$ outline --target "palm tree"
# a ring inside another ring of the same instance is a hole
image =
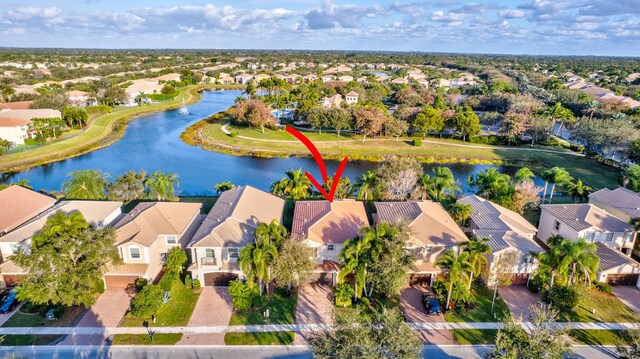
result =
[[[594,113],[598,111],[600,107],[600,102],[596,101],[592,101],[587,104],[587,107],[585,111],[589,113],[589,120],[591,120],[594,114]]]
[[[340,266],[340,270],[338,274],[338,283],[343,283],[347,275],[355,273],[354,290],[354,300],[356,300],[362,296],[362,292],[364,289],[366,279],[367,253],[371,247],[371,236],[367,235],[369,229],[363,229],[364,235],[345,241],[344,246],[338,257],[341,261]]]
[[[68,174],[69,179],[63,183],[62,188],[66,197],[71,199],[94,200],[105,199],[105,190],[109,183],[107,179],[109,175],[98,170],[78,170]]]
[[[122,201],[126,203],[139,199],[144,195],[145,187],[144,185],[146,177],[146,172],[143,170],[138,173],[134,171],[128,171],[121,176],[117,177],[109,187],[107,193],[107,197],[111,200]]]
[[[520,183],[526,181],[531,181],[535,176],[535,175],[530,169],[526,167],[523,167],[518,170],[514,176],[514,183]]]
[[[366,201],[374,198],[374,192],[377,186],[378,182],[378,177],[376,171],[367,171],[360,176],[356,180],[356,185],[358,192],[357,199]]]
[[[349,177],[343,177],[339,179],[335,192],[334,197],[342,199],[350,197],[354,191],[354,187],[351,183]],[[328,176],[326,181],[322,186],[325,191],[329,193],[333,184],[334,176]]]
[[[175,193],[175,186],[179,186],[178,179],[177,181],[178,175],[174,173],[170,173],[166,174],[158,170],[150,175],[145,182],[145,186],[147,190],[147,198],[159,201],[173,200],[176,198]]]
[[[453,250],[446,253],[437,261],[436,266],[444,268],[448,270],[449,284],[449,288],[447,296],[446,309],[450,309],[451,297],[454,285],[465,284],[468,279],[468,273],[474,270],[469,260],[469,252],[464,252],[457,256]]]
[[[442,202],[445,192],[452,194],[456,191],[461,191],[450,168],[446,167],[433,167],[434,176],[432,178],[427,174],[420,177],[419,182],[420,186],[431,199],[437,202]]]
[[[258,281],[260,296],[263,292],[263,288],[266,288],[270,280],[270,265],[277,259],[278,253],[276,246],[269,242],[268,238],[263,237],[255,240],[251,244],[246,246],[240,251],[239,258],[239,265],[241,269],[246,276],[248,282]]]
[[[0,155],[1,155],[12,147],[12,143],[6,139],[0,138],[0,149],[2,149],[2,151],[0,151]]]
[[[254,234],[254,238],[256,241],[263,240],[263,239],[269,241],[269,243],[274,244],[279,250],[282,244],[282,243],[287,236],[287,231],[285,227],[281,225],[277,220],[273,219],[269,224],[263,223],[259,223]]]
[[[271,189],[273,194],[279,196],[286,196],[294,200],[299,200],[307,198],[311,191],[311,183],[301,169],[297,170],[289,170],[285,172],[286,177],[272,184]]]
[[[566,239],[561,242],[563,256],[560,262],[560,271],[568,276],[568,285],[574,285],[579,275],[582,275],[585,282],[588,286],[592,282],[591,278],[595,277],[597,271],[599,267],[600,259],[596,254],[597,248],[596,244],[587,242],[584,238],[579,238],[576,242]]]
[[[215,185],[214,188],[215,189],[217,194],[219,195],[221,193],[234,188],[236,186],[229,181],[225,181],[227,182],[222,182]]]
[[[560,102],[556,102],[554,106],[547,110],[548,115],[550,116],[554,122],[559,121],[560,123],[557,133],[561,135],[562,128],[565,123],[574,123],[575,119],[572,112],[567,108],[563,106]]]
[[[548,203],[551,203],[555,188],[557,184],[564,184],[572,180],[572,178],[568,172],[563,168],[558,167],[554,167],[550,169],[543,172],[542,177],[545,181],[545,189],[544,189],[542,202],[544,202],[544,197],[545,199],[548,184],[551,183],[552,185],[551,191]]]
[[[469,262],[471,265],[472,269],[469,274],[469,283],[468,287],[470,290],[474,277],[474,276],[478,277],[488,265],[488,261],[486,255],[491,254],[491,248],[488,243],[490,242],[490,238],[481,238],[473,237],[470,241],[466,243],[464,251],[469,254]]]
[[[578,199],[582,202],[588,200],[590,190],[592,189],[588,186],[584,185],[580,178],[574,183],[567,183],[566,188],[567,193],[571,195],[574,202]]]
[[[472,206],[468,204],[458,203],[453,203],[448,209],[448,213],[457,224],[465,228],[465,224],[470,215],[473,210]]]
[[[71,238],[75,238],[77,236],[89,227],[89,223],[84,218],[80,212],[74,212],[67,214],[62,211],[57,211],[54,215],[49,218],[41,231],[33,237],[33,245],[39,247],[45,244],[44,241],[48,239],[52,235],[60,236],[61,235],[67,235]]]
[[[563,252],[562,254],[563,249],[560,245],[565,239],[560,236],[553,236],[546,241],[550,248],[549,251],[541,253],[534,254],[534,257],[538,259],[539,265],[539,269],[544,269],[548,270],[550,274],[550,278],[549,289],[553,287],[555,281],[555,277],[559,274],[560,263],[564,255]]]

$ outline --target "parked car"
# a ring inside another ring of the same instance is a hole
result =
[[[441,313],[440,305],[438,300],[434,293],[429,290],[429,291],[423,293],[422,296],[423,304],[425,305],[427,312],[427,314],[437,315]]]
[[[11,312],[15,308],[18,303],[18,302],[16,298],[17,291],[14,289],[15,290],[11,290],[0,306],[0,313],[6,313]]]

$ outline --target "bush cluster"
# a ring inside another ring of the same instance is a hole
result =
[[[571,310],[576,307],[578,303],[579,297],[578,291],[574,287],[563,286],[557,285],[550,289],[551,290],[546,290],[541,293],[541,299],[556,308],[559,312],[567,311]]]

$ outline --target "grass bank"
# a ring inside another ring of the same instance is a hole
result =
[[[178,94],[173,100],[140,107],[132,107],[118,110],[99,116],[90,122],[83,132],[71,138],[22,152],[9,154],[0,157],[0,172],[14,172],[49,163],[58,161],[77,156],[108,146],[116,141],[124,134],[127,122],[138,117],[163,110],[174,109],[182,106],[182,100],[189,104],[197,102],[200,98],[199,91],[210,90],[220,87],[212,85],[192,85],[179,90]]]
[[[509,147],[473,144],[454,139],[426,138],[420,146],[413,146],[412,139],[407,137],[398,139],[381,137],[362,141],[362,137],[343,132],[339,138],[336,133],[303,131],[306,136],[312,140],[325,159],[340,160],[347,155],[351,161],[360,160],[379,162],[389,155],[407,155],[412,156],[425,163],[501,164],[528,166],[539,173],[544,169],[555,166],[565,167],[574,177],[579,178],[594,188],[613,187],[617,186],[619,170],[601,164],[596,161],[559,147],[530,146]],[[235,155],[262,157],[287,157],[291,156],[308,157],[309,153],[305,146],[285,131],[266,129],[264,134],[260,129],[230,125],[225,128],[235,136],[227,135],[221,128],[231,119],[224,113],[220,113],[189,127],[180,137],[187,143],[212,151]]]

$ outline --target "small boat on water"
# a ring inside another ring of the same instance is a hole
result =
[[[188,110],[185,105],[185,101],[183,97],[182,102],[182,107],[179,111],[180,114],[183,115],[188,115],[190,114]]]

